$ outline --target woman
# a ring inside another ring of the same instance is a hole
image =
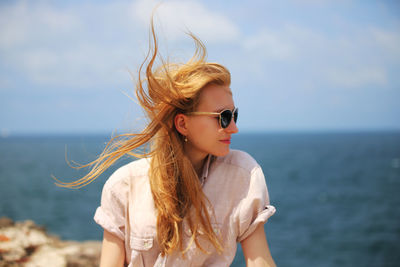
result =
[[[151,25],[152,37],[148,56],[140,68],[136,94],[149,119],[148,125],[141,133],[123,135],[120,141],[112,140],[98,159],[87,165],[93,165],[92,169],[85,177],[71,184],[61,183],[62,186],[81,187],[91,182],[120,157],[127,154],[142,158],[119,168],[107,181],[103,188],[101,206],[97,209],[94,220],[104,228],[104,235],[101,258],[101,266],[179,266],[229,266],[234,259],[237,242],[241,242],[247,266],[275,266],[267,244],[263,225],[275,211],[274,207],[269,205],[269,197],[262,170],[252,157],[244,152],[229,150],[231,136],[239,131],[236,125],[238,110],[234,104],[230,87],[230,74],[226,68],[218,64],[205,62],[206,49],[203,44],[192,35],[196,45],[196,53],[190,61],[184,64],[165,63],[154,70],[155,61],[158,57],[158,47],[153,25]],[[140,73],[145,69],[145,79]],[[140,147],[145,152],[137,152]]]

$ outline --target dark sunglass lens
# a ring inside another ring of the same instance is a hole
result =
[[[231,121],[232,117],[232,112],[230,110],[226,110],[221,113],[221,127],[224,128],[228,127]]]
[[[234,116],[234,121],[236,124],[238,117],[238,108],[236,108],[234,112],[233,118]]]

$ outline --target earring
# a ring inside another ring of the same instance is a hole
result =
[[[185,137],[184,141],[187,142],[188,142],[188,140],[186,136]]]

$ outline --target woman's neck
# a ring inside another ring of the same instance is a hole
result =
[[[206,153],[194,152],[194,151],[189,149],[185,149],[186,154],[191,162],[196,172],[199,177],[202,175],[203,167],[208,154]]]
[[[199,178],[201,177],[203,170],[204,165],[206,158],[206,157],[204,158],[196,164],[194,164],[192,163],[195,170]]]

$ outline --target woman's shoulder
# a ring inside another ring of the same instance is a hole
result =
[[[257,162],[251,155],[244,151],[231,149],[229,153],[226,156],[222,157],[218,157],[216,158],[216,162],[220,164],[233,166],[244,170],[250,172],[254,170],[254,168],[256,168],[260,166]]]
[[[124,186],[129,184],[130,180],[134,179],[137,177],[142,177],[147,176],[150,162],[151,161],[147,158],[141,158],[143,159],[138,159],[124,165],[117,169],[108,179],[105,184],[105,187],[111,188],[115,187]]]

